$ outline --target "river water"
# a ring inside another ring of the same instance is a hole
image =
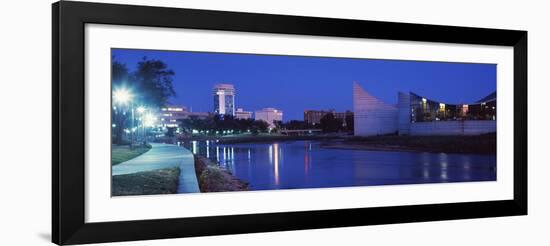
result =
[[[323,148],[321,142],[315,141],[291,141],[272,143],[264,143],[218,144],[214,141],[194,141],[183,144],[195,154],[199,154],[217,162],[240,179],[249,182],[249,190],[258,190],[311,188],[406,184],[480,181],[496,181],[496,155],[458,154],[411,152],[376,151]]]

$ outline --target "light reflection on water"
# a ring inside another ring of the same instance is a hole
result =
[[[291,142],[242,144],[219,144],[213,141],[194,141],[183,144],[193,152],[218,162],[221,166],[232,172],[237,177],[250,183],[250,190],[289,189],[304,188],[379,185],[429,183],[480,181],[489,181],[496,180],[496,155],[486,155],[430,153],[354,150],[322,148],[319,142],[311,141],[295,141]]]

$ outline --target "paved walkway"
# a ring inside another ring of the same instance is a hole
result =
[[[167,168],[180,167],[180,172],[178,193],[191,193],[200,192],[195,172],[193,154],[188,150],[180,146],[168,144],[150,143],[152,147],[149,151],[137,157],[114,166],[112,166],[112,176],[121,175]]]

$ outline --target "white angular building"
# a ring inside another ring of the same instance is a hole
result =
[[[397,120],[398,110],[396,106],[387,104],[367,93],[358,83],[354,82],[353,85],[353,97],[354,119],[354,135],[359,136],[370,136],[390,134],[397,132]]]

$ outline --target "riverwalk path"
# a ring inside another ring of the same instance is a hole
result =
[[[188,150],[179,146],[170,144],[154,143],[149,143],[152,147],[149,151],[133,159],[123,162],[112,167],[112,176],[121,175],[167,168],[180,167],[180,172],[178,188],[178,193],[193,193],[200,192],[195,172],[193,154]]]

